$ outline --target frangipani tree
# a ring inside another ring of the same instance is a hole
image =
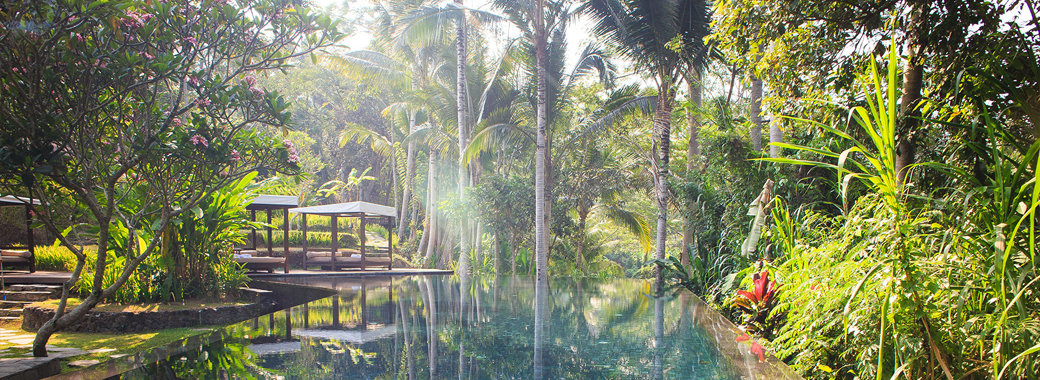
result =
[[[291,142],[274,140],[255,129],[259,124],[288,128],[289,117],[283,97],[257,86],[256,75],[285,67],[287,61],[328,45],[342,37],[332,19],[295,8],[289,0],[114,1],[54,0],[9,2],[0,14],[0,145],[0,193],[27,193],[46,204],[35,209],[38,221],[78,258],[54,317],[39,330],[33,345],[34,356],[45,356],[48,337],[77,320],[121,287],[147,257],[163,248],[162,232],[184,212],[202,212],[197,206],[208,194],[256,170],[296,172],[299,156]],[[76,308],[66,308],[70,288],[82,274],[89,257],[59,228],[72,220],[96,226],[97,253],[91,291]],[[103,278],[111,255],[125,255],[117,281],[103,287]],[[116,230],[127,230],[126,246],[114,241]]]

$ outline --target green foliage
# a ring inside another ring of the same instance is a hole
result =
[[[498,175],[484,177],[482,182],[474,191],[474,197],[480,213],[492,227],[502,235],[505,252],[508,256],[510,266],[515,259],[519,273],[523,273],[522,268],[526,268],[527,257],[524,253],[533,227],[534,203],[534,191],[532,183],[528,177]]]
[[[256,173],[214,192],[189,213],[185,214],[171,227],[161,233],[162,247],[157,254],[148,256],[133,272],[124,285],[105,300],[109,302],[135,303],[233,296],[237,293],[237,289],[248,282],[244,269],[231,259],[231,251],[234,245],[243,243],[244,238],[238,231],[245,228],[259,225],[248,220],[245,207],[256,194],[256,185],[251,185]],[[128,259],[135,256],[134,250],[142,244],[131,244],[129,231],[116,224],[111,235],[114,239],[109,246],[111,253],[107,258],[102,288],[112,286],[124,270]],[[81,293],[88,294],[94,290],[93,274],[98,269],[90,260],[76,285]]]
[[[1016,152],[1013,136],[982,107],[975,120],[984,137],[970,143],[987,161],[987,175],[979,177],[953,165],[929,163],[921,165],[952,176],[960,184],[942,197],[913,194],[896,178],[895,154],[897,59],[891,56],[887,79],[876,73],[864,78],[869,83],[866,106],[856,108],[851,116],[871,142],[863,144],[833,126],[821,125],[852,144],[843,152],[789,145],[792,149],[809,151],[835,161],[775,160],[828,167],[837,171],[847,214],[832,226],[820,221],[795,226],[786,215],[776,214],[786,255],[774,266],[785,284],[777,307],[787,314],[774,342],[782,356],[791,355],[794,366],[813,378],[828,378],[836,374],[863,378],[971,376],[999,378],[1036,378],[1040,373],[1032,357],[1039,332],[1030,320],[1040,306],[1036,302],[1035,237],[1035,210],[1040,204],[1034,164],[1040,144]],[[815,246],[794,236],[822,229],[828,237]],[[872,194],[853,199],[848,195],[854,179],[859,179]]]

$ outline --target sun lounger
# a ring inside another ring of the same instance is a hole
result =
[[[323,270],[336,270],[344,268],[357,269],[362,268],[361,254],[359,250],[353,249],[338,250],[335,260],[332,259],[330,251],[307,251],[306,260],[307,265],[317,265],[321,266]],[[382,257],[378,254],[373,254],[370,250],[366,250],[366,256],[364,262],[366,268],[371,267],[389,267],[390,261],[388,255],[383,254]]]
[[[5,269],[11,268],[12,266],[17,267],[27,267],[30,273],[34,273],[36,269],[35,257],[31,251],[25,250],[13,250],[5,249],[0,251],[0,261]]]
[[[232,259],[239,264],[244,264],[245,269],[252,271],[266,271],[269,273],[274,273],[274,268],[286,268],[286,258],[258,256],[258,251],[254,250],[237,250]]]

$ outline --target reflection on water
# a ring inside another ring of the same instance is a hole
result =
[[[138,366],[121,377],[133,379],[253,378],[304,379],[389,378],[405,379],[482,378],[556,379],[561,378],[746,379],[798,378],[767,354],[760,359],[749,341],[741,341],[732,325],[690,294],[654,299],[648,282],[637,280],[590,280],[556,279],[539,284],[528,278],[452,278],[436,276],[431,277],[351,279],[284,279],[298,283],[337,289],[339,294],[234,325],[171,350],[169,358],[150,362],[138,358]]]

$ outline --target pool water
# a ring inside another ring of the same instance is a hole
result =
[[[78,378],[170,379],[247,378],[270,379],[563,379],[770,379],[799,377],[704,303],[686,291],[654,298],[651,283],[643,280],[554,279],[540,284],[530,278],[510,277],[461,279],[447,276],[417,276],[400,278],[284,278],[279,281],[336,289],[338,294],[233,325],[119,362],[103,363],[79,374]]]

